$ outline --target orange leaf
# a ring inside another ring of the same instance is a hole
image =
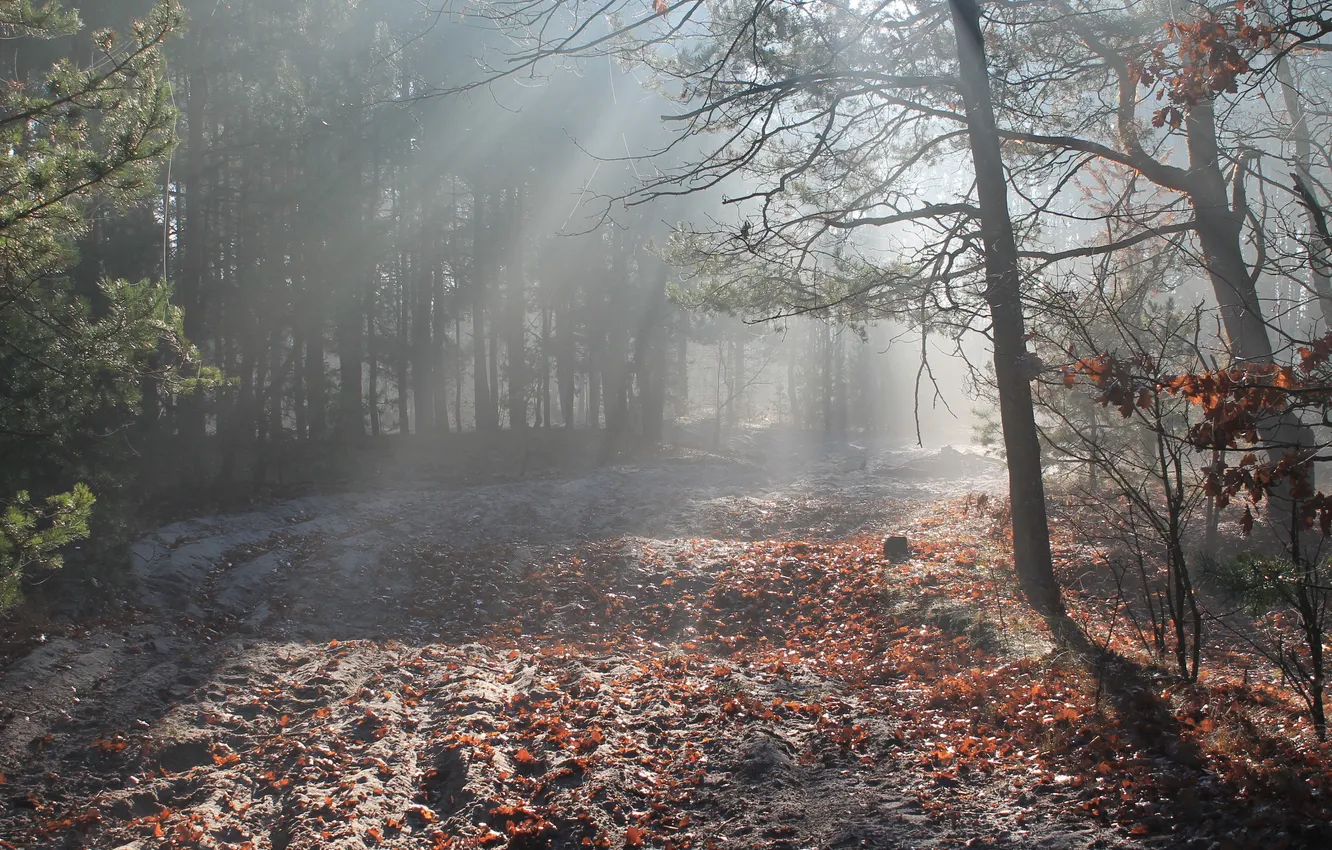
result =
[[[637,827],[632,826],[626,831],[625,838],[625,847],[639,847],[643,845],[645,837],[645,831]]]

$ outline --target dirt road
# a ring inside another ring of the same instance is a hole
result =
[[[847,695],[835,670],[755,659],[781,645],[772,623],[803,620],[806,634],[836,635],[844,610],[875,617],[886,574],[873,551],[874,535],[910,526],[941,496],[1001,487],[1002,466],[969,453],[831,445],[800,456],[775,443],[736,457],[687,451],[582,475],[461,488],[410,486],[299,499],[249,513],[192,520],[162,529],[134,547],[139,613],[130,623],[49,640],[5,670],[0,685],[0,846],[145,848],[171,846],[252,848],[367,847],[683,847],[1110,846],[1128,839],[1070,814],[1032,823],[981,802],[967,819],[930,803],[935,783],[898,769],[912,749],[873,705]],[[766,590],[743,591],[760,562],[805,606],[754,613]],[[864,553],[824,552],[818,542],[864,535]],[[854,559],[845,573],[805,565]],[[845,606],[824,611],[822,600],[846,596]]]

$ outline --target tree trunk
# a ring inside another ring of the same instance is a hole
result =
[[[664,263],[657,263],[650,299],[650,304],[645,329],[649,337],[644,347],[646,362],[639,368],[642,379],[642,437],[650,444],[660,443],[663,438],[668,376],[668,340],[663,320],[667,304],[668,270]]]
[[[492,410],[491,395],[485,345],[485,319],[484,315],[489,268],[488,246],[485,233],[485,196],[481,188],[476,188],[473,215],[474,231],[473,254],[473,272],[471,302],[474,399],[474,413],[477,431],[488,431],[492,429],[490,414]]]
[[[411,368],[413,409],[415,413],[416,433],[421,434],[431,433],[436,429],[434,391],[435,387],[434,370],[435,356],[432,335],[432,309],[433,283],[424,267],[423,252],[409,254],[410,268],[408,272],[415,284],[415,301],[412,311],[413,341],[413,354]]]
[[[985,297],[991,313],[995,367],[1003,435],[1008,464],[1015,568],[1025,596],[1036,611],[1049,618],[1064,611],[1052,565],[1039,443],[1030,385],[1029,359],[1026,352],[1018,254],[1007,199],[1008,187],[992,105],[979,10],[976,0],[949,0],[957,44],[961,90],[967,115],[984,249],[987,282]]]
[[[826,321],[820,324],[819,344],[822,369],[822,412],[823,428],[825,433],[831,433],[833,429],[833,380],[832,341],[830,327]]]
[[[283,408],[288,371],[293,361],[284,356],[285,331],[275,328],[271,335],[269,358],[268,413],[268,433],[270,440],[279,440],[283,437],[284,427]]]
[[[500,426],[499,410],[500,392],[499,363],[499,352],[500,322],[494,318],[492,313],[487,341],[488,347],[488,361],[490,396],[491,406],[488,412],[488,418],[493,430],[498,430]]]
[[[371,435],[377,438],[382,434],[382,427],[380,411],[379,368],[379,349],[377,329],[377,300],[372,292],[367,301],[366,320],[366,338],[368,369],[369,414]]]
[[[409,327],[413,321],[410,312],[413,297],[410,285],[411,273],[406,264],[406,257],[400,253],[398,258],[397,281],[398,296],[397,337],[395,348],[398,355],[394,359],[397,402],[398,433],[405,435],[412,433],[411,410],[409,403],[410,371],[415,364],[410,363],[413,340],[409,339]],[[419,411],[417,429],[419,433]]]
[[[506,301],[505,342],[508,371],[508,395],[507,404],[510,427],[521,430],[528,426],[526,393],[528,381],[525,342],[525,302],[523,256],[523,242],[521,230],[522,211],[521,190],[515,187],[511,191],[509,207],[505,222],[507,251],[505,265]]]
[[[610,439],[617,440],[626,432],[628,421],[628,393],[631,376],[630,371],[627,332],[625,325],[627,296],[629,288],[628,266],[623,231],[616,230],[612,238],[612,250],[610,274],[610,293],[607,303],[607,351],[603,373],[603,394],[605,401],[605,420]]]
[[[551,410],[552,402],[550,380],[550,349],[551,327],[551,310],[548,304],[542,304],[541,340],[540,344],[541,362],[539,405],[543,408],[540,424],[548,431],[552,426],[552,414]]]
[[[432,263],[431,282],[433,293],[433,358],[435,379],[433,387],[434,407],[433,413],[436,433],[445,433],[449,432],[449,417],[447,401],[448,349],[447,330],[447,317],[444,307],[445,301],[444,276],[442,267],[437,262]]]
[[[837,436],[843,437],[847,434],[848,420],[848,403],[847,394],[845,341],[843,329],[839,327],[832,337],[833,352],[834,378],[833,384],[835,401],[834,412],[834,418],[835,424],[834,431]]]
[[[207,227],[203,183],[205,156],[204,128],[208,93],[206,75],[194,69],[189,76],[189,95],[186,108],[187,132],[185,173],[182,183],[185,189],[183,214],[179,236],[182,259],[176,293],[184,314],[183,323],[186,336],[191,343],[200,344],[204,335],[204,278],[207,272]],[[204,438],[206,431],[206,403],[203,389],[197,389],[180,399],[176,427],[186,443],[185,455],[196,459],[201,456],[196,447]]]
[[[688,341],[690,324],[688,312],[682,310],[677,310],[676,394],[673,415],[677,420],[687,419],[689,412]]]
[[[455,314],[454,322],[455,340],[457,347],[457,355],[454,362],[454,401],[455,429],[460,435],[463,431],[462,408],[462,402],[464,378],[464,369],[462,359],[462,341],[461,318]]]
[[[797,368],[796,364],[797,352],[797,347],[793,343],[787,348],[787,403],[792,427],[798,430],[801,426],[801,422],[797,384]]]
[[[741,327],[731,339],[731,345],[729,393],[731,397],[727,413],[727,432],[733,436],[743,416],[746,397],[746,365],[744,331]]]
[[[295,322],[296,326],[293,330],[292,342],[293,408],[295,435],[296,441],[305,441],[308,437],[308,420],[305,404],[304,358],[305,344],[303,334],[299,326],[299,322]]]
[[[1312,141],[1308,121],[1299,94],[1297,78],[1289,55],[1282,53],[1276,62],[1276,78],[1281,86],[1285,105],[1290,121],[1290,136],[1295,148],[1295,174],[1303,185],[1309,187],[1315,185],[1311,177],[1312,157]],[[1320,236],[1315,210],[1306,205],[1306,218],[1308,226],[1309,289],[1317,298],[1323,320],[1323,331],[1332,331],[1332,259],[1328,255],[1328,248]]]
[[[306,391],[308,434],[311,440],[318,441],[327,434],[327,397],[325,367],[324,332],[323,318],[317,306],[310,305],[306,332],[304,366],[304,380]]]
[[[600,412],[602,404],[601,391],[603,336],[602,332],[593,328],[600,327],[600,321],[588,321],[587,325],[588,347],[588,388],[586,396],[586,412],[584,418],[586,426],[594,431],[600,428]]]
[[[345,439],[364,436],[364,394],[362,376],[363,359],[363,299],[349,292],[345,297],[346,302],[342,308],[337,330],[337,340],[340,376],[339,399],[339,435]]]
[[[573,306],[567,299],[558,306],[556,314],[555,341],[556,376],[563,427],[572,428],[575,423],[576,353],[573,320]]]
[[[1189,108],[1185,121],[1190,163],[1190,197],[1205,265],[1220,309],[1232,357],[1239,361],[1264,364],[1273,362],[1274,354],[1256,288],[1257,274],[1251,273],[1244,257],[1241,238],[1247,208],[1244,194],[1245,162],[1240,162],[1228,197],[1227,182],[1221,169],[1213,102],[1204,100]],[[1270,463],[1278,464],[1293,452],[1307,457],[1314,442],[1311,429],[1294,415],[1287,414],[1258,423]],[[1295,506],[1291,491],[1292,482],[1287,477],[1272,491],[1268,509],[1269,522],[1285,546],[1295,545],[1288,532]]]

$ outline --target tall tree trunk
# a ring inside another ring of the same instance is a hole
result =
[[[413,342],[413,354],[411,366],[413,408],[416,421],[416,434],[432,433],[436,428],[434,395],[435,383],[433,369],[435,358],[432,334],[432,306],[433,286],[429,273],[425,268],[423,250],[409,255],[410,268],[408,272],[415,284],[415,302],[412,310]]]
[[[340,386],[339,399],[339,435],[345,439],[358,438],[364,436],[364,393],[362,373],[364,359],[363,344],[363,333],[364,299],[349,293],[343,298],[346,302],[341,309],[337,330]]]
[[[586,406],[583,418],[585,426],[593,430],[601,429],[602,390],[602,376],[600,371],[594,363],[589,369],[587,380]]]
[[[1008,464],[1015,567],[1024,595],[1036,611],[1048,617],[1062,614],[1063,609],[1051,557],[1039,442],[1030,387],[1029,357],[1026,351],[1019,262],[1007,197],[1008,188],[991,99],[979,7],[976,0],[949,0],[957,45],[961,90],[966,110],[980,212],[987,281],[985,296],[991,314],[996,378],[1003,435]]]
[[[184,206],[179,238],[182,258],[176,293],[183,311],[184,332],[191,343],[200,344],[205,332],[205,276],[207,272],[207,208],[204,189],[205,143],[204,127],[208,98],[208,88],[205,74],[200,69],[193,69],[188,78],[189,89],[186,110],[186,164],[182,182]],[[176,422],[178,432],[186,441],[185,454],[196,459],[201,455],[194,447],[203,441],[206,431],[206,407],[204,391],[200,388],[182,398]]]
[[[306,305],[308,311],[305,338],[304,377],[309,438],[314,441],[322,440],[327,432],[327,389],[324,338],[324,322],[320,307],[315,301]]]
[[[433,292],[433,358],[435,379],[433,387],[435,432],[446,434],[449,430],[449,417],[447,399],[448,352],[447,325],[447,315],[444,308],[445,300],[444,275],[440,261],[432,262],[431,281]]]
[[[485,194],[481,187],[476,187],[473,214],[474,231],[471,306],[474,401],[474,413],[477,431],[490,431],[494,426],[491,421],[492,403],[486,352],[485,319],[486,294],[489,282],[490,260],[485,218],[486,211]]]
[[[295,437],[298,442],[308,439],[308,420],[305,404],[304,358],[305,344],[302,330],[297,319],[292,334],[292,390]]]
[[[268,433],[271,440],[281,440],[284,430],[283,410],[288,373],[292,360],[284,355],[285,331],[276,328],[272,333],[270,342],[269,363],[268,410]]]
[[[1221,313],[1232,356],[1242,362],[1273,363],[1274,353],[1256,289],[1259,270],[1251,273],[1242,251],[1242,230],[1247,210],[1245,192],[1246,160],[1241,160],[1229,188],[1221,167],[1213,101],[1205,100],[1189,108],[1185,121],[1190,163],[1190,195],[1203,257]],[[1288,414],[1258,423],[1272,465],[1282,462],[1290,454],[1308,457],[1314,442],[1312,430],[1294,415]],[[1290,479],[1284,479],[1270,496],[1268,511],[1269,522],[1285,546],[1298,545],[1289,532],[1295,506]]]
[[[570,296],[561,301],[556,310],[555,346],[556,376],[563,428],[572,428],[575,423],[576,356],[575,335],[573,324],[573,306],[570,302],[572,294],[566,294]]]
[[[730,340],[731,352],[728,374],[729,378],[728,382],[729,400],[727,411],[727,434],[734,434],[741,419],[746,396],[745,386],[746,376],[745,345],[742,328],[736,331]]]
[[[824,432],[830,434],[833,430],[833,398],[834,388],[831,329],[827,322],[822,322],[820,328],[819,341],[822,369],[822,415]]]
[[[410,398],[411,377],[410,372],[415,364],[411,363],[412,341],[409,330],[413,323],[410,313],[413,300],[412,275],[405,255],[399,251],[396,280],[398,298],[397,337],[395,348],[397,355],[394,359],[398,428],[399,433],[404,435],[412,433]],[[419,410],[417,428],[419,433]]]
[[[613,442],[622,437],[628,425],[628,395],[631,376],[629,367],[628,334],[625,326],[627,294],[629,289],[628,266],[623,232],[617,228],[612,237],[609,297],[607,301],[607,350],[603,372],[603,387],[606,427]]]
[[[380,408],[379,367],[380,363],[377,325],[378,303],[373,290],[367,299],[366,319],[366,343],[368,367],[367,371],[368,385],[367,390],[369,401],[369,415],[371,435],[377,438],[382,434],[381,412]]]
[[[462,342],[461,319],[459,315],[455,314],[454,321],[454,336],[457,347],[457,351],[454,363],[454,401],[455,429],[460,435],[463,431],[462,408],[462,402],[464,378],[464,367],[462,355]]]
[[[1306,113],[1300,97],[1297,77],[1292,58],[1283,51],[1276,60],[1276,77],[1282,89],[1283,98],[1290,123],[1289,135],[1295,149],[1294,170],[1298,181],[1307,188],[1315,185],[1312,178],[1312,138]],[[1315,209],[1306,204],[1306,219],[1308,227],[1309,289],[1317,298],[1323,320],[1323,332],[1332,331],[1332,261],[1328,247],[1320,237]]]
[[[789,408],[792,427],[799,430],[802,425],[799,406],[800,402],[797,384],[797,346],[790,343],[787,347],[787,403]]]
[[[668,375],[668,339],[663,320],[667,304],[668,269],[664,263],[656,262],[647,317],[644,323],[644,331],[649,337],[642,346],[644,363],[640,367],[642,391],[642,429],[644,439],[651,444],[660,443],[663,438]]]
[[[500,426],[499,407],[500,401],[499,344],[502,317],[496,319],[493,314],[501,312],[497,308],[492,314],[492,318],[489,324],[489,334],[487,339],[489,380],[491,406],[488,415],[492,429],[498,430]]]
[[[834,402],[834,432],[838,437],[843,437],[847,434],[848,420],[848,406],[846,372],[846,362],[845,339],[843,330],[840,326],[832,336],[834,378],[833,382]]]
[[[688,343],[690,322],[688,313],[683,310],[677,310],[676,393],[676,401],[673,411],[674,417],[679,420],[687,419],[689,413]]]
[[[511,190],[509,208],[505,217],[506,245],[505,278],[506,300],[505,343],[508,372],[508,393],[507,404],[510,427],[521,430],[527,428],[527,386],[528,382],[525,341],[525,294],[523,261],[524,251],[522,231],[522,190],[516,187]]]
[[[549,430],[552,426],[552,403],[550,373],[551,308],[548,303],[543,303],[541,309],[541,339],[540,344],[541,360],[539,381],[540,385],[539,403],[543,411],[540,422],[543,428]],[[545,297],[543,292],[543,301]]]

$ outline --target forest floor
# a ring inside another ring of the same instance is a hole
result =
[[[136,600],[125,618],[74,624],[36,637],[0,671],[0,848],[506,848],[1198,847],[1332,847],[1332,753],[1317,745],[1268,671],[1229,650],[1208,656],[1205,683],[1192,689],[1130,661],[1098,662],[1054,650],[1044,626],[1026,614],[1010,579],[1002,533],[1002,465],[966,451],[786,444],[759,436],[747,451],[724,456],[684,448],[584,472],[462,486],[421,481],[287,501],[250,512],[185,521],[163,528],[135,546]],[[1094,554],[1055,527],[1073,612],[1096,643],[1123,644],[1092,574]],[[884,533],[907,533],[913,553],[898,563],[881,557]]]

